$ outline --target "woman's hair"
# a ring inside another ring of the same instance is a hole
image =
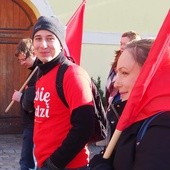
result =
[[[18,57],[21,53],[26,55],[26,59],[27,58],[33,54],[33,48],[32,39],[28,38],[24,39],[20,40],[20,41],[17,46],[16,49],[15,56]]]
[[[139,65],[143,66],[144,63],[148,55],[152,45],[153,44],[155,39],[152,38],[151,40],[151,38],[149,39],[136,40],[130,41],[130,42],[126,44],[125,49],[126,50],[128,50],[132,55],[134,59]]]
[[[118,60],[121,54],[121,50],[117,50],[116,52],[115,50],[115,55],[114,62],[112,64],[112,69],[114,70],[116,68]]]

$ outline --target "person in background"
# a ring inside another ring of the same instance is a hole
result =
[[[34,101],[35,111],[34,142],[35,146],[34,151],[39,170],[88,170],[89,156],[89,152],[87,148],[87,144],[92,134],[94,127],[94,108],[91,87],[91,79],[84,69],[74,63],[70,65],[64,75],[63,84],[64,94],[69,107],[68,109],[61,100],[56,91],[56,78],[59,67],[66,59],[64,54],[65,40],[65,26],[61,23],[57,17],[49,17],[41,16],[34,25],[32,35],[34,51],[38,59],[42,61],[43,64],[39,65],[39,67],[42,77],[37,80],[36,85],[36,95]]]
[[[26,93],[30,94],[30,88],[31,88],[35,85],[36,77],[36,72],[31,79],[29,81],[25,88],[22,92],[15,90],[13,96],[12,95],[12,100],[16,101],[21,103],[21,109],[23,121],[23,137],[21,154],[20,163],[19,161],[21,170],[27,170],[34,169],[35,167],[34,159],[33,154],[33,138],[34,118],[34,111],[35,111],[34,107],[32,107],[32,111],[28,112],[24,109],[22,104],[23,98],[25,98]],[[24,67],[29,70],[33,71],[36,66],[38,63],[38,62],[35,55],[34,54],[33,50],[32,39],[28,38],[24,38],[26,39],[22,39],[18,44],[16,48],[15,56],[16,56],[19,63]],[[31,99],[32,101],[33,103],[33,99]]]
[[[113,82],[114,84],[115,70],[119,56],[120,56],[124,49],[126,44],[131,41],[134,40],[140,40],[141,38],[139,34],[137,32],[133,31],[127,31],[129,32],[124,32],[121,37],[120,44],[120,49],[115,51],[115,55],[114,60],[111,67],[107,80],[105,89],[106,105],[106,110],[112,102],[116,102],[116,101],[120,100],[120,96],[117,91],[114,87]]]

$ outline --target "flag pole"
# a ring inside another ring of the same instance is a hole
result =
[[[117,142],[122,132],[123,131],[120,131],[116,129],[115,130],[109,143],[104,153],[103,158],[105,159],[109,159]]]
[[[30,79],[31,79],[35,72],[37,71],[38,67],[37,65],[35,68],[31,73],[22,86],[19,90],[19,92],[22,92],[25,87]],[[5,113],[7,113],[14,103],[14,100],[12,100],[5,110]]]

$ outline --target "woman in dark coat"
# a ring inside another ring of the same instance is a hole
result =
[[[158,97],[153,99],[153,101],[145,108],[145,112],[153,111],[156,102],[163,100],[166,102],[160,102],[160,109],[155,113],[159,113],[151,120],[147,127],[143,137],[138,144],[139,135],[141,138],[141,133],[138,132],[145,121],[146,123],[146,119],[134,123],[125,129],[122,133],[118,141],[110,159],[104,159],[102,154],[94,156],[90,163],[91,170],[166,170],[170,169],[170,156],[169,158],[170,150],[170,109],[160,112],[164,107],[165,109],[164,103],[168,109],[167,102],[167,98],[158,95]],[[127,44],[124,51],[121,55],[118,61],[117,68],[117,74],[116,80],[114,85],[119,91],[122,102],[125,102],[129,97],[133,87],[138,77],[142,67],[148,55],[150,49],[154,41],[150,39],[142,39],[144,40],[134,41]],[[166,81],[169,82],[168,74],[166,77]],[[113,126],[111,130],[114,130]],[[144,130],[141,131],[144,132]]]

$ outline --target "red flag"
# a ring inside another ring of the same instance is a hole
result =
[[[84,12],[85,8],[86,0],[83,0],[83,1],[72,17],[70,19],[66,26],[66,42],[68,49],[66,51],[66,55],[69,56],[73,57],[76,63],[79,64],[80,64],[81,53],[82,39],[83,28]]]
[[[142,120],[151,116],[161,111],[170,110],[170,10],[164,21],[155,41],[150,51],[147,59],[136,82],[125,108],[119,121],[116,129],[122,131],[129,126],[138,121]]]

